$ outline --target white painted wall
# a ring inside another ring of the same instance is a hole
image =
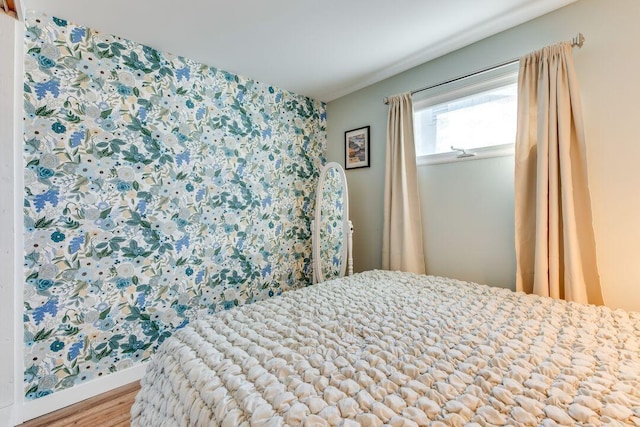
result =
[[[382,220],[386,120],[387,108],[382,102],[383,97],[430,85],[520,56],[547,45],[572,38],[577,32],[583,32],[587,41],[582,49],[574,49],[574,57],[581,86],[588,154],[588,166],[598,258],[605,302],[608,306],[640,311],[640,169],[637,165],[640,154],[640,127],[636,124],[640,113],[640,81],[637,76],[640,60],[636,44],[640,37],[640,0],[581,0],[573,4],[334,101],[328,104],[328,160],[344,162],[343,131],[371,124],[372,168],[347,171],[350,193],[351,213],[354,224],[354,250],[356,272],[381,267]],[[514,272],[514,251],[504,247],[513,234],[513,212],[502,182],[488,176],[499,173],[507,180],[506,171],[496,171],[492,162],[479,160],[448,165],[422,166],[419,171],[422,195],[433,199],[422,203],[441,207],[429,216],[430,206],[424,211],[426,251],[430,272],[483,282],[490,281],[507,287]],[[478,220],[479,203],[477,189],[462,187],[463,174],[474,175],[477,184],[488,191],[503,192],[499,200],[481,204],[486,207],[494,202],[496,211],[471,227],[440,229],[447,218]],[[463,217],[459,199],[468,200],[469,214]],[[443,185],[444,190],[434,191],[433,185]],[[454,175],[460,182],[452,182]]]
[[[16,21],[0,12],[0,82],[0,425],[13,425],[14,415],[14,366],[15,362],[14,347],[14,328],[18,319],[14,309],[14,207],[13,203],[14,167],[14,129],[15,125],[14,112],[15,65],[13,60],[15,52],[16,32]]]
[[[425,253],[428,274],[443,276],[497,286],[515,289],[514,219],[512,213],[514,209],[514,156],[500,157],[424,166],[418,168],[423,225]]]

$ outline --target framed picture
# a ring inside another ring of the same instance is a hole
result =
[[[366,167],[370,167],[370,151],[369,146],[370,130],[370,126],[363,127],[351,130],[345,132],[345,169],[352,169]]]

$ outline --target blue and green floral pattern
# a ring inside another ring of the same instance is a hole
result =
[[[27,16],[24,96],[25,130],[25,292],[25,394],[30,400],[121,370],[148,359],[156,347],[177,328],[183,327],[190,318],[262,299],[310,282],[310,235],[309,212],[313,212],[314,192],[325,146],[325,106],[319,102],[136,43],[32,12]]]

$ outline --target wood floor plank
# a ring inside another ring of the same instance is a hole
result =
[[[60,410],[23,423],[20,427],[67,427],[71,426],[84,427],[89,426],[112,427],[129,427],[130,409],[140,388],[139,382],[135,382],[83,401]]]

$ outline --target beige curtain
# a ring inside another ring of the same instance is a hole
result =
[[[530,54],[521,59],[518,94],[518,125],[516,145],[515,188],[515,231],[517,266],[517,289],[526,292],[584,303],[602,304],[599,274],[596,263],[595,241],[592,223],[590,195],[587,180],[586,153],[580,102],[570,43],[561,43]]]
[[[388,270],[397,270],[422,274],[426,272],[423,245],[423,237],[418,187],[417,172],[413,128],[413,108],[411,95],[407,93],[389,98],[389,105],[387,133],[384,212],[383,246],[382,253],[382,268]]]

